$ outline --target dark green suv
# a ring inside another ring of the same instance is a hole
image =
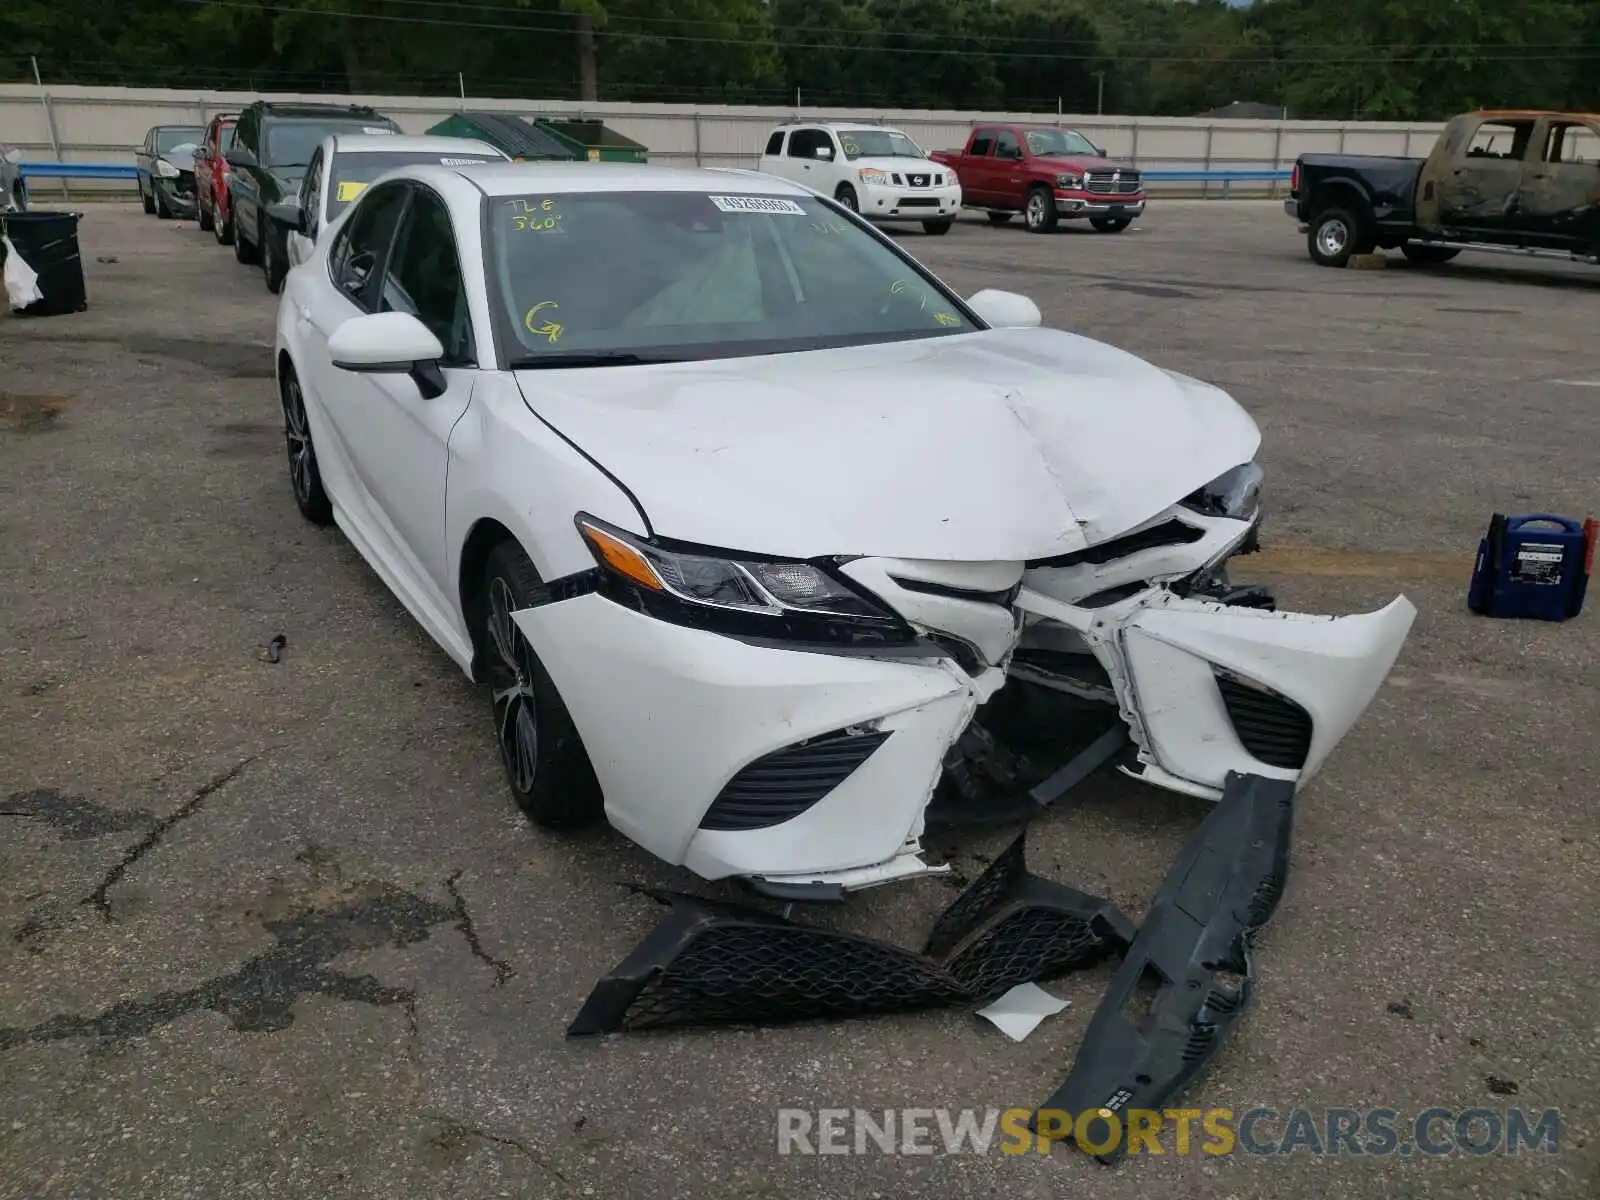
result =
[[[391,118],[368,106],[258,101],[244,108],[238,119],[234,141],[224,158],[233,172],[229,184],[235,236],[233,242],[236,259],[243,263],[261,262],[269,290],[278,291],[289,262],[283,233],[268,217],[267,208],[296,194],[314,151],[327,135],[334,132],[381,134],[401,132],[399,125]]]

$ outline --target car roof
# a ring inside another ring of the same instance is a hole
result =
[[[1481,109],[1465,115],[1477,117],[1524,119],[1555,118],[1589,122],[1600,120],[1600,114],[1577,111],[1538,109]]]
[[[892,124],[875,122],[825,121],[806,122],[802,121],[789,121],[777,127],[779,129],[790,130],[800,128],[823,128],[835,130],[858,131],[881,130],[887,132],[904,132],[900,127]]]
[[[409,152],[447,155],[453,152],[489,155],[499,160],[509,158],[503,152],[481,140],[460,137],[392,134],[355,134],[338,132],[330,135],[334,141],[337,154],[347,154]]]
[[[549,162],[531,161],[484,164],[450,168],[424,164],[402,170],[409,176],[425,180],[454,175],[468,179],[488,196],[508,196],[541,191],[557,193],[594,192],[697,191],[721,193],[736,191],[750,194],[811,196],[810,190],[776,176],[751,171],[717,168],[675,167],[609,162]]]
[[[387,115],[369,106],[322,104],[310,102],[290,102],[258,101],[254,103],[261,108],[263,115],[289,119],[323,119],[331,117],[343,117],[353,119],[392,120]]]

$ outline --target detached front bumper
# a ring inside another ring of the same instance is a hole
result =
[[[910,221],[954,219],[962,206],[962,191],[958,184],[935,187],[884,186],[861,184],[858,189],[860,214],[869,219],[889,219]]]
[[[1113,702],[1137,751],[1128,773],[1160,787],[1216,800],[1231,771],[1305,784],[1367,708],[1399,653],[1416,611],[1403,596],[1377,612],[1338,618],[1268,611],[1179,596],[1161,585],[1095,608],[1056,599],[1084,582],[1066,573],[989,563],[989,590],[1007,570],[1020,584],[1008,601],[1004,588],[974,600],[901,589],[895,582],[918,567],[900,560],[862,559],[846,568],[931,638],[915,655],[966,647],[952,657],[873,657],[752,642],[655,619],[591,592],[520,611],[514,617],[549,672],[573,716],[603,789],[609,822],[656,856],[709,878],[744,877],[769,891],[852,890],[937,871],[920,858],[925,813],[950,753],[983,704],[1000,686],[1024,627],[1050,626],[1103,671],[1102,703]]]

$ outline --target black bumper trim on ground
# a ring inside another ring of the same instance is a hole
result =
[[[1069,1076],[1040,1108],[1061,1114],[1052,1124],[1058,1129],[1086,1112],[1165,1109],[1167,1101],[1204,1069],[1251,1001],[1253,986],[1252,941],[1276,910],[1288,874],[1295,788],[1289,782],[1229,773],[1221,799],[1190,840],[1154,896],[1151,908],[1087,1029]],[[1115,1127],[1103,1119],[1090,1122],[1092,1145],[1107,1145]],[[1095,1157],[1110,1164],[1126,1153],[1124,1137]],[[1138,1001],[1150,997],[1145,1015],[1137,1015]]]
[[[922,953],[863,937],[800,924],[754,907],[662,892],[647,892],[672,908],[668,917],[595,987],[567,1031],[569,1036],[693,1025],[724,1024],[765,1025],[805,1020],[869,1015],[992,999],[1019,983],[1047,979],[1089,966],[1122,952],[1133,938],[1133,923],[1108,901],[1032,875],[1026,868],[1024,838],[1020,837],[938,918]]]

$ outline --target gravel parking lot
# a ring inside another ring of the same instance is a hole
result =
[[[1421,615],[1381,697],[1303,798],[1288,894],[1259,946],[1257,1006],[1183,1101],[1194,1107],[1305,1109],[1561,1109],[1557,1155],[1143,1156],[1107,1169],[1080,1154],[779,1157],[776,1110],[1037,1105],[1061,1080],[1110,971],[1091,972],[1051,986],[1074,1005],[1018,1044],[960,1010],[764,1031],[694,1032],[567,1042],[564,1028],[591,987],[659,918],[617,881],[691,884],[609,832],[557,837],[526,826],[504,792],[484,700],[425,637],[339,534],[302,523],[287,484],[270,352],[275,296],[191,223],[157,222],[129,204],[87,204],[81,232],[91,309],[57,320],[0,319],[0,573],[0,1197],[192,1197],[781,1196],[1091,1196],[1585,1197],[1600,1194],[1600,830],[1595,787],[1600,700],[1600,598],[1568,626],[1480,620],[1464,609],[1472,553],[1492,511],[1585,513],[1600,508],[1600,270],[1467,255],[1444,269],[1321,270],[1277,204],[1166,202],[1120,237],[1067,230],[1047,239],[965,220],[944,239],[908,232],[904,242],[964,292],[997,285],[1033,295],[1047,319],[1228,388],[1262,424],[1271,511],[1255,570],[1289,608],[1368,610],[1404,591]],[[1103,776],[1035,823],[1029,857],[1038,872],[1111,897],[1137,917],[1204,806]],[[845,918],[852,927],[913,942],[954,890],[933,878],[857,898]],[[998,833],[948,845],[967,877],[1010,839]]]

